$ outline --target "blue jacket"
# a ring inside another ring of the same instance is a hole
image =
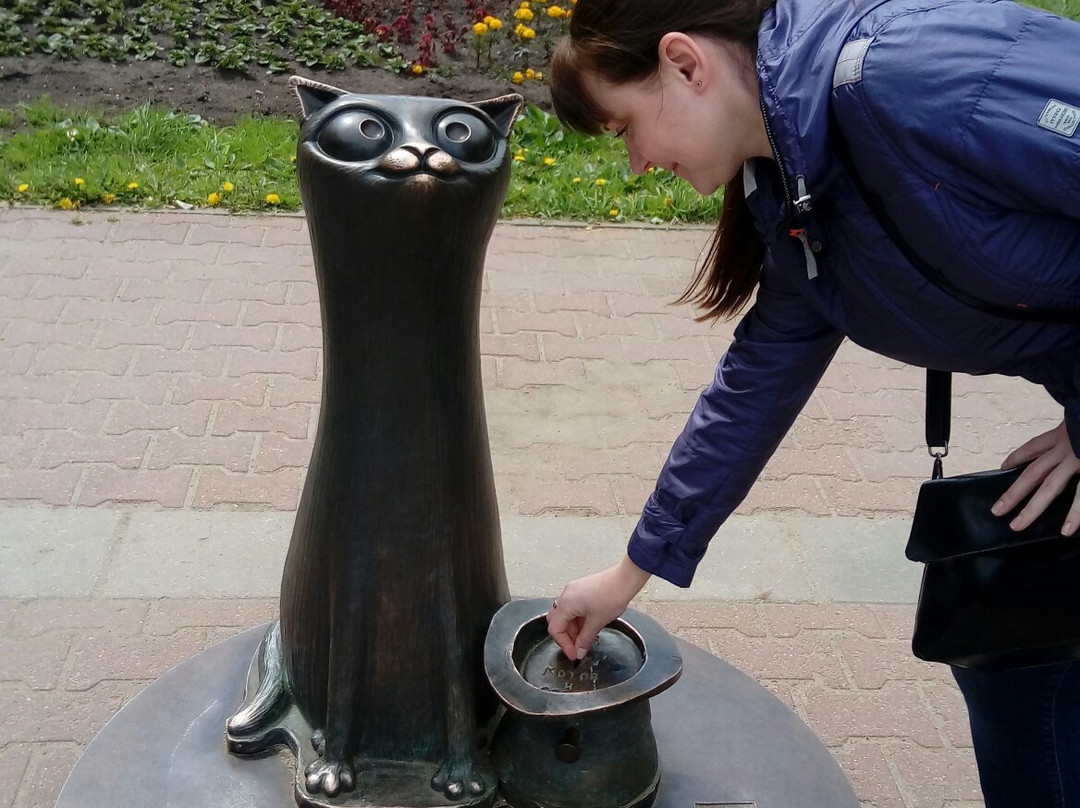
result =
[[[1080,308],[1080,53],[1080,24],[1003,0],[780,0],[762,19],[757,58],[763,109],[778,161],[754,160],[746,165],[747,199],[767,249],[755,303],[738,325],[733,342],[676,441],[628,545],[629,556],[639,567],[686,587],[712,536],[743,498],[805,404],[844,337],[868,349],[913,365],[967,373],[1017,375],[1042,385],[1062,404],[1073,447],[1080,447],[1080,326],[1013,321],[982,313],[954,300],[917,271],[890,241],[858,192],[835,149],[841,136],[866,185],[878,195],[914,250],[960,287],[998,304]]]

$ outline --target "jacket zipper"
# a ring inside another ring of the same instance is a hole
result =
[[[778,167],[786,205],[795,210],[796,218],[812,211],[812,198],[807,189],[805,176],[801,174],[795,175],[798,197],[792,194],[781,154],[774,137],[769,121],[768,113],[763,94],[758,94],[766,135]],[[818,275],[815,256],[804,227],[789,229],[789,235],[801,242],[806,262],[808,278],[813,279]]]

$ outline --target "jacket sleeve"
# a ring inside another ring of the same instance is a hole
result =
[[[842,335],[813,311],[799,294],[772,288],[766,272],[755,303],[737,327],[733,342],[719,364],[712,382],[701,395],[681,435],[677,438],[628,544],[628,554],[637,566],[682,587],[689,586],[696,568],[715,532],[742,500],[813,391],[842,340]]]

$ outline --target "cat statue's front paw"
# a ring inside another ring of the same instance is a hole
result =
[[[341,791],[348,792],[352,791],[355,785],[355,774],[352,767],[348,762],[327,760],[321,757],[309,765],[305,770],[305,782],[308,793],[313,794],[323,793],[328,797],[336,797]]]
[[[467,797],[474,797],[483,794],[487,788],[487,783],[480,769],[475,760],[447,760],[440,768],[430,781],[433,789],[442,793],[449,799],[457,800]]]

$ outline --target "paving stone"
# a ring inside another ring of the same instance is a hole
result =
[[[137,469],[141,464],[150,442],[150,435],[143,433],[130,433],[125,435],[104,437],[98,436],[89,437],[65,432],[58,432],[50,435],[38,464],[41,468],[52,469],[64,466],[72,462],[89,463],[109,463],[123,469]]]
[[[823,632],[805,632],[794,638],[749,637],[734,629],[709,629],[710,645],[717,655],[757,679],[819,680],[834,688],[848,687],[839,658],[832,646],[831,638]]]
[[[278,593],[285,555],[292,530],[293,514],[270,511],[251,513],[210,513],[187,510],[154,512],[144,509],[132,514],[112,552],[98,588],[98,594],[109,597],[132,598],[186,598],[198,596],[220,598],[270,597]],[[157,574],[156,570],[168,570],[168,574]]]
[[[106,630],[88,632],[78,640],[71,650],[64,683],[68,692],[89,690],[105,681],[155,680],[172,668],[202,651],[206,646],[206,631],[201,628],[184,628],[165,636],[136,636],[116,634]]]
[[[906,738],[923,747],[940,748],[943,744],[930,711],[921,700],[915,682],[889,682],[879,690],[867,691],[833,689],[817,682],[807,681],[796,686],[796,696],[808,719],[810,726],[828,746],[840,746],[849,739],[866,738]]]
[[[33,690],[23,683],[0,682],[0,726],[4,726],[4,738],[7,743],[88,743],[125,702],[143,687],[143,682],[115,681],[103,682],[96,687],[82,692],[61,689],[45,690]]]
[[[44,633],[63,630],[108,629],[111,633],[133,635],[139,633],[147,616],[149,605],[146,601],[131,599],[110,599],[46,598],[42,597],[26,601],[20,604],[13,618],[11,632],[14,637],[34,637]]]
[[[203,437],[193,438],[169,433],[154,436],[154,444],[146,464],[147,469],[168,469],[177,466],[218,466],[233,471],[248,471],[256,441],[255,434],[236,434],[225,437]]]
[[[32,745],[28,744],[13,744],[0,745],[0,808],[10,808],[13,804],[17,790],[22,782],[30,761]]]
[[[908,808],[898,788],[884,753],[878,742],[865,740],[854,740],[840,747],[831,749],[832,754],[848,777],[857,797],[862,801],[869,802],[876,808]]]
[[[887,755],[896,767],[907,804],[913,808],[937,808],[951,800],[960,801],[977,801],[981,795],[973,753],[970,749],[928,750],[916,744],[895,742],[887,746]]]
[[[872,609],[864,604],[786,604],[766,603],[762,608],[766,626],[770,635],[779,637],[794,636],[804,630],[826,630],[853,631],[864,637],[877,639],[886,637],[884,631]]]
[[[61,666],[71,646],[73,633],[69,631],[51,631],[37,636],[13,638],[0,637],[0,681],[20,681],[33,689],[47,689],[56,687]]]
[[[839,648],[857,686],[863,689],[876,689],[882,687],[886,681],[898,680],[915,681],[952,679],[947,666],[925,662],[912,656],[910,640],[870,640],[862,637],[848,636],[838,639]]]
[[[0,508],[0,596],[12,598],[53,596],[84,597],[90,594],[95,580],[101,571],[120,521],[119,513],[104,511],[55,510],[43,507],[10,505]]]
[[[957,748],[972,748],[972,741],[968,714],[963,697],[955,683],[947,666],[941,665],[943,672],[939,681],[926,681],[921,684],[920,689],[925,702],[940,720],[943,731],[950,744]]]
[[[81,744],[70,743],[35,744],[25,777],[13,804],[13,808],[53,808],[68,775],[77,762],[83,748]]]
[[[228,371],[229,377],[241,377],[248,374],[284,374],[303,379],[316,379],[319,362],[319,351],[314,349],[305,349],[287,352],[269,351],[261,351],[246,347],[237,347],[232,350]]]
[[[97,372],[83,372],[78,375],[78,380],[68,400],[72,403],[84,403],[101,399],[133,401],[149,405],[164,404],[166,394],[174,379],[170,375],[163,373],[135,377],[113,375]]]
[[[92,507],[108,502],[135,502],[154,503],[167,508],[178,508],[184,505],[193,474],[192,468],[173,468],[161,470],[138,469],[132,470],[93,466],[88,469],[85,483],[79,495],[78,504]]]
[[[164,598],[153,601],[149,606],[149,615],[147,621],[147,631],[153,635],[171,635],[182,629],[191,627],[222,628],[245,630],[275,620],[278,614],[278,600],[274,598],[212,599],[201,597],[193,599]]]
[[[200,476],[192,505],[195,509],[211,509],[220,506],[233,508],[245,505],[268,506],[281,511],[295,511],[298,506],[306,469],[283,468],[277,471],[257,475],[232,473],[211,469],[205,470]]]
[[[645,611],[670,631],[685,628],[718,628],[731,629],[749,637],[764,637],[766,633],[765,624],[760,608],[754,603],[684,603],[662,602],[648,604]]]

